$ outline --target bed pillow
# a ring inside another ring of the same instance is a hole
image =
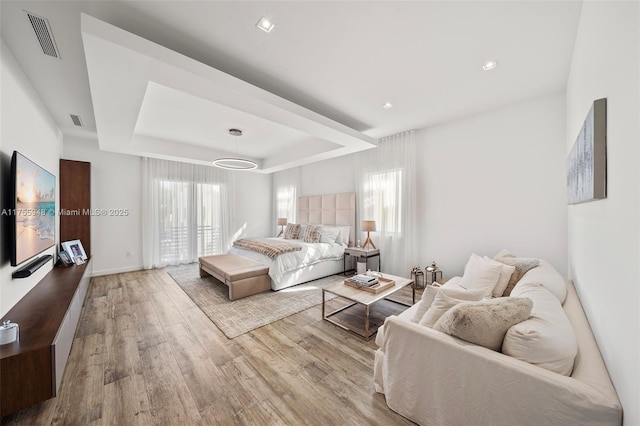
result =
[[[433,327],[434,329],[495,351],[500,351],[502,346],[505,335],[511,327],[528,319],[532,310],[533,303],[530,298],[503,297],[479,302],[467,302],[458,304],[442,315]]]
[[[350,235],[350,226],[337,226],[338,229],[340,229],[340,235],[337,241],[336,242],[348,247],[349,243]]]
[[[335,243],[340,236],[340,229],[336,227],[323,226],[321,230],[320,243]]]
[[[320,241],[322,230],[323,225],[306,225],[303,236],[303,241],[309,243],[319,243]]]
[[[496,286],[500,277],[502,270],[502,263],[483,258],[474,253],[470,257],[468,262],[465,267],[464,274],[460,283],[460,286],[468,290],[481,289],[484,291],[484,297],[491,297],[493,290]]]
[[[531,318],[511,327],[506,334],[502,346],[502,352],[507,355],[530,363],[554,372],[568,376],[572,372],[575,359],[578,351],[577,340],[572,326],[562,306],[557,298],[541,284],[533,283],[522,283],[513,290],[512,297],[527,297],[533,301]]]
[[[298,224],[294,224],[290,223],[286,226],[283,237],[285,239],[297,239],[300,231],[300,225]]]
[[[467,290],[463,288],[455,287],[440,287],[437,292],[431,305],[419,322],[420,325],[431,327],[439,320],[441,316],[451,308],[459,303],[467,301],[481,301],[486,291],[482,288],[471,290]]]
[[[508,251],[503,249],[494,257],[495,261],[516,267],[503,294],[505,296],[509,296],[514,287],[527,271],[538,266],[540,262],[539,259],[533,258],[520,258],[516,257]]]

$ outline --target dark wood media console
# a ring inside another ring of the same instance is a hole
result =
[[[19,324],[20,340],[0,347],[0,417],[4,416],[56,396],[70,351],[91,276],[91,259],[87,263],[78,266],[64,267],[55,267],[3,317]]]

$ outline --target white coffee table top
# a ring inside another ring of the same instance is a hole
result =
[[[406,278],[383,273],[383,278],[390,279],[395,281],[395,285],[381,292],[376,294],[345,285],[343,281],[325,289],[325,291],[351,300],[364,305],[370,305],[409,285],[413,282],[411,279]]]

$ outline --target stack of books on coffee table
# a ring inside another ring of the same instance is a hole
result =
[[[379,283],[379,281],[377,277],[364,274],[359,274],[349,278],[349,281],[359,286],[368,287],[374,286],[375,285]]]

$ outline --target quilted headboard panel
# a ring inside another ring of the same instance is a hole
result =
[[[356,219],[355,210],[356,206],[355,199],[355,193],[346,193],[306,196],[302,196],[298,197],[298,223],[305,224],[319,224],[333,226],[350,226],[349,246],[353,246],[355,241],[355,229]]]

